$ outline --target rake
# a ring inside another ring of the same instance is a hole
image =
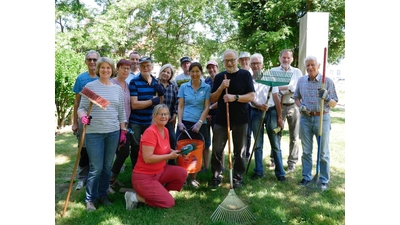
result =
[[[319,179],[320,165],[321,145],[322,128],[323,124],[324,101],[325,100],[321,98],[320,102],[319,131],[318,129],[317,146],[318,146],[317,153],[316,172],[316,173],[312,180],[306,185],[306,187],[311,189],[315,189],[319,188]],[[320,88],[324,89],[325,87],[325,79],[326,59],[327,49],[325,46],[324,51],[324,62],[322,78],[322,87]]]
[[[87,113],[88,118],[89,117],[92,109],[93,104],[94,104],[105,110],[106,110],[106,108],[110,103],[109,101],[96,94],[96,93],[86,87],[84,87],[80,94],[81,95],[87,98],[90,102]],[[82,148],[84,139],[85,137],[86,129],[87,125],[85,124],[83,128],[83,132],[81,137],[77,155],[72,174],[69,187],[68,192],[64,206],[62,217],[64,217],[66,210],[68,206],[70,196],[77,168],[78,163]]]
[[[268,71],[264,74],[265,73],[260,73],[254,74],[256,83],[260,83],[266,85],[270,87],[268,93],[267,99],[265,103],[267,105],[272,92],[272,88],[276,86],[288,85],[290,82],[292,75],[293,77],[293,72],[273,71]],[[266,112],[267,111],[263,111],[262,115],[255,138],[254,143],[248,162],[246,170],[247,174],[252,158],[256,145],[260,130],[261,130]],[[276,133],[280,131],[280,127],[278,127],[274,129],[275,134]]]
[[[228,157],[230,176],[230,190],[227,197],[226,197],[210,217],[213,222],[222,221],[231,224],[246,224],[253,223],[256,219],[253,213],[249,210],[247,205],[242,201],[238,198],[233,188],[232,165],[232,156],[230,142],[230,125],[229,108],[229,104],[230,103],[226,102],[227,129],[228,139]],[[228,88],[225,89],[226,94],[228,94]],[[226,73],[225,78],[226,80]]]

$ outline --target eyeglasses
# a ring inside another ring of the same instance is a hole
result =
[[[95,58],[90,58],[86,59],[86,61],[91,62],[91,61],[96,62],[98,60]]]
[[[129,71],[131,69],[128,67],[122,67],[118,68],[121,69],[125,71]]]
[[[153,66],[149,64],[147,65],[140,65],[140,68],[144,69],[147,68],[145,69],[149,69]]]
[[[165,113],[157,113],[158,116],[165,117],[169,116],[169,114]]]
[[[236,58],[232,59],[224,59],[223,62],[226,63],[230,63],[228,62],[233,63],[238,59]]]

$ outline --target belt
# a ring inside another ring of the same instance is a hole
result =
[[[310,112],[310,116],[320,116],[320,112]],[[327,114],[327,112],[323,112],[323,114]]]
[[[281,103],[285,106],[290,106],[294,104],[295,103]]]
[[[263,111],[257,108],[253,107],[252,108],[251,106],[252,110],[260,112],[264,112]],[[271,106],[273,107],[268,107],[268,111],[269,110],[275,109],[275,106]]]

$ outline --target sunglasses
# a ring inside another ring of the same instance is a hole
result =
[[[96,62],[98,60],[95,58],[90,58],[86,59],[86,61],[91,62],[91,61]]]

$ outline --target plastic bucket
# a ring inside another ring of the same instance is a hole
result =
[[[179,150],[186,145],[194,143],[197,145],[197,149],[193,151],[186,155],[182,155],[178,156],[177,161],[177,165],[178,165],[186,169],[188,173],[196,173],[200,171],[202,166],[202,161],[204,145],[204,138],[202,134],[200,133],[195,133],[189,130],[187,130],[187,131],[192,138],[191,140],[188,135],[184,132],[180,133],[177,139],[177,147],[175,147]]]

